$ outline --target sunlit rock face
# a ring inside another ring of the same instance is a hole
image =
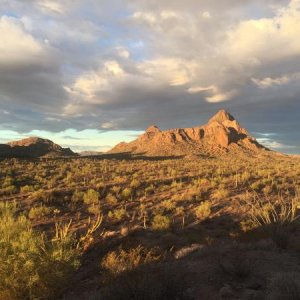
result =
[[[231,152],[255,153],[268,150],[257,142],[248,132],[246,129],[242,128],[232,115],[224,110],[220,110],[211,118],[207,124],[198,127],[188,128],[179,128],[161,131],[156,125],[150,126],[145,132],[135,140],[129,143],[122,142],[109,151],[109,153],[125,153],[140,154],[150,156],[175,156],[200,155],[213,156],[219,154]]]

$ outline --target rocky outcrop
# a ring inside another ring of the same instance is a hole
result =
[[[140,154],[150,156],[179,156],[202,155],[212,156],[223,153],[241,151],[255,153],[268,150],[257,142],[245,129],[241,127],[234,117],[224,110],[221,110],[212,117],[206,125],[190,128],[181,128],[162,131],[158,127],[153,125],[148,128],[145,133],[140,136],[135,140],[129,143],[122,142],[109,151],[109,153],[125,153]]]
[[[18,141],[14,141],[7,144],[0,145],[0,157],[5,157],[32,158],[48,156],[73,156],[77,155],[69,148],[63,148],[49,140],[36,137],[32,137],[24,139]]]

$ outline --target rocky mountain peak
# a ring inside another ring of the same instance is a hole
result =
[[[222,109],[223,110],[219,110],[209,121],[209,123],[215,122],[222,123],[225,121],[233,121],[235,120],[233,116],[228,112],[226,110]]]
[[[29,146],[37,144],[55,144],[52,141],[45,139],[37,137],[27,137],[29,138],[25,138],[17,141],[8,142],[10,143],[7,144],[13,147],[14,146]]]
[[[146,133],[157,133],[162,131],[155,125],[152,125],[148,127],[146,131]]]
[[[68,148],[64,148],[57,144],[56,144],[50,140],[37,137],[29,137],[24,139],[10,142],[6,144],[0,145],[0,157],[27,157],[33,158],[45,156],[72,156],[76,155],[72,150]]]
[[[231,114],[224,110],[220,110],[211,118],[207,124],[200,126],[189,128],[180,128],[165,130],[161,131],[158,127],[153,125],[148,128],[146,132],[133,141],[125,144],[121,142],[108,152],[110,153],[124,153],[141,154],[151,156],[185,156],[190,155],[215,156],[230,152],[235,153],[257,153],[266,149],[261,145],[242,127],[239,124]]]

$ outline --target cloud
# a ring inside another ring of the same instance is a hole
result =
[[[286,145],[279,142],[270,138],[258,138],[257,141],[262,144],[268,148],[275,150],[279,150],[278,151],[282,150],[295,149],[296,147],[297,146],[290,145]]]
[[[174,126],[190,126],[204,123],[210,115],[223,106],[245,119],[251,130],[269,130],[272,125],[278,132],[283,131],[274,122],[279,112],[285,111],[285,115],[279,118],[283,128],[298,127],[300,122],[294,112],[299,112],[300,48],[298,37],[300,30],[300,0],[267,0],[263,2],[256,0],[202,0],[168,0],[164,1],[150,0],[74,1],[68,0],[63,2],[54,0],[0,1],[0,32],[2,41],[0,47],[0,100],[1,128],[24,131],[36,128],[54,131],[59,131],[69,128],[81,129],[92,128],[103,130],[129,129],[140,130],[153,123],[168,128]],[[288,140],[278,142],[289,145]]]
[[[11,17],[5,16],[0,17],[0,33],[1,37],[0,54],[0,64],[1,68],[9,69],[12,68],[23,68],[27,66],[35,65],[43,67],[45,58],[47,62],[47,56],[52,56],[51,50],[47,46],[38,41],[25,30],[25,25],[21,20]]]
[[[38,4],[43,11],[47,12],[51,11],[50,12],[62,14],[65,11],[64,8],[63,4],[58,2],[59,1],[51,0],[40,0],[42,1],[37,1]]]

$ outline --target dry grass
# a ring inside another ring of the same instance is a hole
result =
[[[149,264],[161,260],[162,256],[158,254],[158,249],[147,249],[139,245],[138,247],[130,249],[126,251],[121,248],[116,251],[113,251],[109,253],[103,258],[101,263],[101,267],[105,269],[115,276],[121,273],[130,271],[135,269],[143,265]]]

